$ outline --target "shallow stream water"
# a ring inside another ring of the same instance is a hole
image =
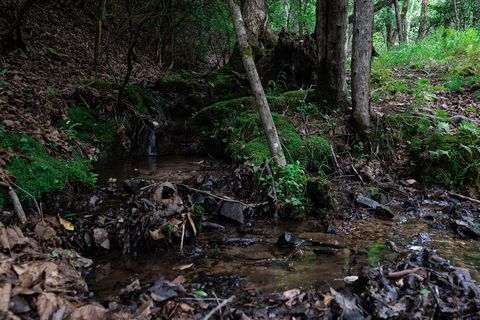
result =
[[[170,251],[144,253],[135,257],[115,253],[95,258],[95,269],[87,279],[90,289],[101,299],[105,299],[138,278],[143,286],[161,277],[172,280],[180,274],[192,282],[205,275],[213,276],[236,275],[245,280],[247,289],[272,293],[300,287],[304,288],[315,287],[325,289],[342,287],[344,277],[358,274],[362,267],[379,264],[383,259],[393,259],[396,255],[387,244],[404,248],[428,247],[437,249],[441,255],[459,266],[469,268],[473,278],[480,283],[480,251],[477,240],[461,240],[445,230],[438,230],[428,227],[429,221],[421,219],[406,219],[401,214],[391,221],[372,218],[353,221],[332,221],[339,235],[324,233],[325,226],[319,221],[309,219],[303,222],[273,223],[267,220],[257,220],[250,226],[239,227],[223,220],[213,220],[227,227],[225,231],[204,231],[194,242],[186,244],[183,254],[173,247]],[[119,180],[140,176],[150,179],[180,182],[200,174],[220,172],[226,168],[220,161],[198,157],[175,156],[171,157],[149,157],[110,162],[99,166],[100,181],[105,182],[112,178]],[[307,241],[302,246],[285,248],[277,245],[277,240],[285,232],[290,232],[302,239],[316,238],[327,247]],[[231,244],[225,239],[240,238],[259,238],[259,243],[248,246]]]

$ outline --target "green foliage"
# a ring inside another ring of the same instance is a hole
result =
[[[449,188],[460,188],[473,187],[480,188],[480,128],[469,122],[464,122],[457,128],[451,128],[450,118],[445,110],[436,110],[436,116],[440,119],[434,121],[426,116],[420,116],[404,113],[387,117],[387,125],[392,139],[391,144],[402,141],[408,145],[416,172],[422,181],[429,184],[439,184]]]
[[[94,112],[82,106],[71,106],[68,111],[68,120],[62,123],[67,132],[67,135],[72,138],[77,138],[83,141],[94,144],[106,149],[110,148],[114,143],[115,140],[116,124],[113,119],[102,119]]]
[[[367,257],[368,262],[369,266],[374,267],[378,266],[378,265],[382,260],[387,259],[392,259],[399,255],[394,252],[383,243],[381,242],[370,242],[368,246]]]
[[[22,154],[11,159],[5,168],[17,178],[17,183],[19,187],[25,190],[35,197],[40,197],[43,193],[60,190],[64,189],[67,183],[72,182],[77,182],[88,185],[93,185],[95,182],[95,176],[89,173],[89,161],[79,156],[70,160],[55,158],[50,155],[45,147],[31,137],[26,135],[15,134],[0,127],[0,149],[3,149]],[[22,193],[18,193],[22,200],[32,200]],[[0,201],[2,205],[6,202],[4,193]]]
[[[160,118],[164,118],[163,108],[159,104],[152,94],[141,85],[135,84],[128,84],[125,89],[125,95],[128,100],[132,103],[135,109],[141,113],[148,114],[157,114]]]
[[[473,186],[479,188],[480,186],[480,128],[469,122],[462,123],[456,133],[451,132],[447,122],[437,122],[436,131],[425,137],[419,137],[412,142],[412,152],[416,166],[417,171],[426,183],[431,183],[442,184],[448,188]]]
[[[469,75],[480,74],[480,31],[476,29],[467,29],[459,31],[451,29],[438,29],[437,31],[425,39],[418,42],[399,46],[382,54],[379,58],[374,61],[373,70],[377,69],[398,66],[407,66],[418,69],[423,69],[427,67],[432,67],[447,66],[453,75]]]

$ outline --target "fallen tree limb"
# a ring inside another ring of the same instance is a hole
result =
[[[392,272],[388,273],[388,277],[391,278],[400,278],[405,276],[416,272],[420,270],[420,268],[419,267],[415,267],[417,268],[403,270],[395,272]]]
[[[8,193],[14,207],[14,210],[21,224],[25,224],[27,221],[26,215],[24,211],[20,201],[17,194],[11,185],[0,181],[0,185],[5,187],[8,189]]]
[[[461,200],[469,201],[478,204],[480,204],[480,200],[479,200],[466,196],[456,193],[452,192],[448,192],[449,196],[450,196],[454,198]]]

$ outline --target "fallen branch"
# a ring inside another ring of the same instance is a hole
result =
[[[250,204],[237,200],[219,196],[212,193],[208,191],[203,190],[187,186],[188,185],[182,184],[176,184],[176,185],[187,189],[188,190],[206,195],[216,199],[228,202],[238,203],[244,206],[253,208],[262,206],[268,204],[268,202],[254,203]]]
[[[231,297],[225,300],[216,307],[209,312],[202,320],[207,320],[212,316],[218,311],[229,303],[231,303],[235,298],[235,296],[231,296]]]
[[[388,277],[391,278],[400,278],[405,276],[416,272],[420,270],[420,268],[419,267],[415,267],[417,268],[403,270],[395,272],[392,272],[388,273]]]
[[[469,201],[478,204],[480,204],[480,200],[479,200],[466,196],[456,193],[452,192],[448,192],[449,195],[454,198],[461,200]]]
[[[14,207],[14,210],[21,224],[25,224],[27,221],[26,215],[17,194],[10,184],[5,183],[0,181],[0,185],[5,187],[8,188],[8,193]]]

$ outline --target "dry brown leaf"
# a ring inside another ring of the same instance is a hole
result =
[[[99,305],[95,304],[88,304],[90,305],[85,305],[81,307],[74,310],[70,318],[72,320],[103,320],[107,319],[107,313],[108,311],[103,307]]]
[[[66,230],[70,231],[74,231],[74,226],[71,222],[60,217],[59,216],[59,221]]]
[[[8,282],[1,285],[0,286],[0,315],[4,315],[8,312],[12,288],[12,284]]]
[[[36,303],[38,315],[40,316],[40,320],[46,320],[50,319],[51,316],[57,309],[58,304],[56,295],[53,293],[43,293],[39,295],[39,296]]]
[[[184,312],[194,312],[195,310],[196,309],[191,306],[185,303],[180,303],[179,308]]]

